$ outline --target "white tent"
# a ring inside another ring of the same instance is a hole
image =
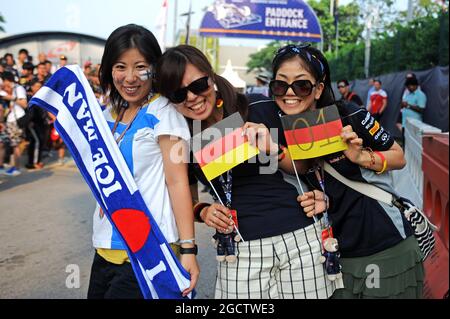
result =
[[[237,72],[233,70],[232,64],[230,59],[228,59],[224,72],[220,75],[229,81],[235,88],[239,89],[239,91],[244,92],[246,91],[246,82],[240,78]]]

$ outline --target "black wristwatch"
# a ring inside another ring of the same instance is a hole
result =
[[[195,243],[194,247],[190,248],[184,248],[180,246],[180,254],[192,254],[197,255],[198,251],[198,248],[196,244]]]

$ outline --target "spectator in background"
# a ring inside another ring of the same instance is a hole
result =
[[[407,118],[414,118],[420,121],[424,120],[423,119],[423,113],[426,107],[427,98],[424,92],[420,89],[418,80],[415,76],[411,76],[406,78],[405,84],[406,90],[402,98],[401,107],[401,127],[403,143],[404,145],[404,130]]]
[[[86,61],[83,66],[83,71],[86,77],[89,79],[90,74],[92,70],[92,62],[90,61]]]
[[[53,64],[50,60],[46,60],[44,63],[47,70],[48,76],[50,77],[56,70],[55,66]]]
[[[89,74],[88,81],[91,86],[96,97],[99,100],[102,94],[102,91],[99,79],[99,69],[95,68],[93,68]]]
[[[417,78],[415,74],[415,73],[410,72],[406,74],[405,79],[405,87],[402,97],[402,101],[409,92],[408,88],[406,86],[406,81],[408,81],[408,79],[416,79],[417,81]],[[420,89],[420,85],[418,85],[418,89]]]
[[[7,133],[6,128],[4,114],[4,109],[2,105],[0,105],[0,174],[4,174],[5,172],[4,162],[5,156],[5,150],[6,148],[9,144],[9,137]],[[0,85],[0,93],[1,91],[2,87]],[[0,98],[1,100],[1,96],[0,94]]]
[[[66,66],[68,61],[66,56],[65,55],[61,55],[59,59],[60,59],[59,66],[58,64],[57,69],[59,69],[65,66]]]
[[[27,136],[29,140],[28,151],[28,163],[24,166],[29,169],[39,169],[43,168],[44,164],[42,162],[42,149],[43,145],[46,121],[47,121],[47,112],[39,107],[34,107],[29,110],[31,119],[28,127]],[[42,83],[38,81],[33,81],[35,82],[30,83],[30,92],[32,97],[42,86]]]
[[[6,121],[7,130],[9,137],[10,145],[13,149],[13,155],[11,158],[11,167],[4,173],[11,176],[15,176],[20,174],[19,165],[19,159],[21,154],[21,150],[20,146],[23,141],[24,129],[19,126],[19,120],[26,116],[25,110],[27,106],[27,98],[25,89],[16,83],[13,74],[9,72],[4,72],[3,75],[4,86],[3,88],[6,94],[3,99],[9,102],[9,110]]]
[[[31,90],[31,82],[32,82],[34,78],[33,71],[34,73],[34,68],[33,64],[29,62],[25,62],[22,67],[22,73],[19,82],[20,85],[24,87],[27,93],[27,95],[29,95]]]
[[[45,53],[42,52],[38,54],[38,62],[41,63],[45,63],[45,62],[47,59],[47,57]]]
[[[46,67],[45,63],[39,63],[37,66],[37,73],[35,77],[36,80],[41,82],[45,84],[45,83],[49,78],[50,76],[47,71],[47,67]]]
[[[16,67],[14,59],[13,54],[9,53],[6,53],[4,56],[5,65],[4,66],[6,72],[9,72],[13,74],[16,82],[19,80],[19,74]]]
[[[270,80],[270,76],[266,73],[262,72],[256,76],[256,86],[251,87],[247,92],[249,94],[261,94],[265,96],[269,97],[269,89],[268,84]]]
[[[346,79],[342,79],[337,82],[337,86],[339,91],[341,95],[341,99],[343,100],[350,101],[363,108],[364,104],[360,97],[355,93],[350,91],[349,84],[349,83]]]
[[[23,48],[19,50],[18,55],[17,62],[16,64],[19,75],[23,74],[22,73],[24,63],[28,62],[29,56],[28,50],[27,50]]]
[[[387,94],[382,88],[382,84],[380,80],[376,79],[373,83],[374,83],[374,90],[370,95],[370,102],[368,106],[367,105],[367,109],[375,119],[379,122],[382,115],[387,105]]]
[[[369,81],[369,87],[367,96],[366,101],[366,107],[367,109],[370,103],[370,96],[372,92],[373,92],[375,88],[374,87],[374,80],[375,80],[374,78],[370,78]]]

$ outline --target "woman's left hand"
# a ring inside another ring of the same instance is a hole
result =
[[[341,137],[343,140],[343,142],[347,144],[348,149],[342,152],[348,159],[354,163],[358,164],[360,162],[362,153],[363,140],[353,131],[352,126],[348,125],[343,127],[341,133]]]
[[[313,191],[304,193],[305,194],[297,196],[297,201],[299,202],[307,216],[311,218],[315,215],[320,214],[324,212],[328,209],[327,205],[329,200],[326,200],[326,195],[322,192],[318,190]]]
[[[276,154],[278,151],[278,145],[273,142],[269,131],[267,127],[263,124],[258,124],[250,122],[246,122],[243,127],[243,132],[248,138],[249,143],[257,148],[261,151],[267,154]]]
[[[194,254],[181,254],[180,261],[182,265],[187,271],[190,275],[191,277],[190,284],[189,288],[185,289],[182,293],[183,297],[187,296],[195,287],[199,278],[200,270],[196,257]]]

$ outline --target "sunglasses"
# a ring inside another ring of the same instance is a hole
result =
[[[306,97],[311,94],[313,89],[317,84],[313,84],[308,80],[299,80],[295,81],[290,84],[284,81],[278,80],[272,80],[269,85],[270,90],[273,96],[281,96],[285,95],[288,89],[291,88],[298,97]]]
[[[343,85],[340,85],[336,87],[340,88],[345,88],[347,86]]]
[[[167,98],[173,103],[177,104],[182,102],[186,100],[188,91],[192,92],[193,94],[198,95],[204,92],[209,89],[210,85],[209,79],[209,75],[204,77],[196,80],[191,83],[187,86],[179,89],[173,92],[168,94]]]

